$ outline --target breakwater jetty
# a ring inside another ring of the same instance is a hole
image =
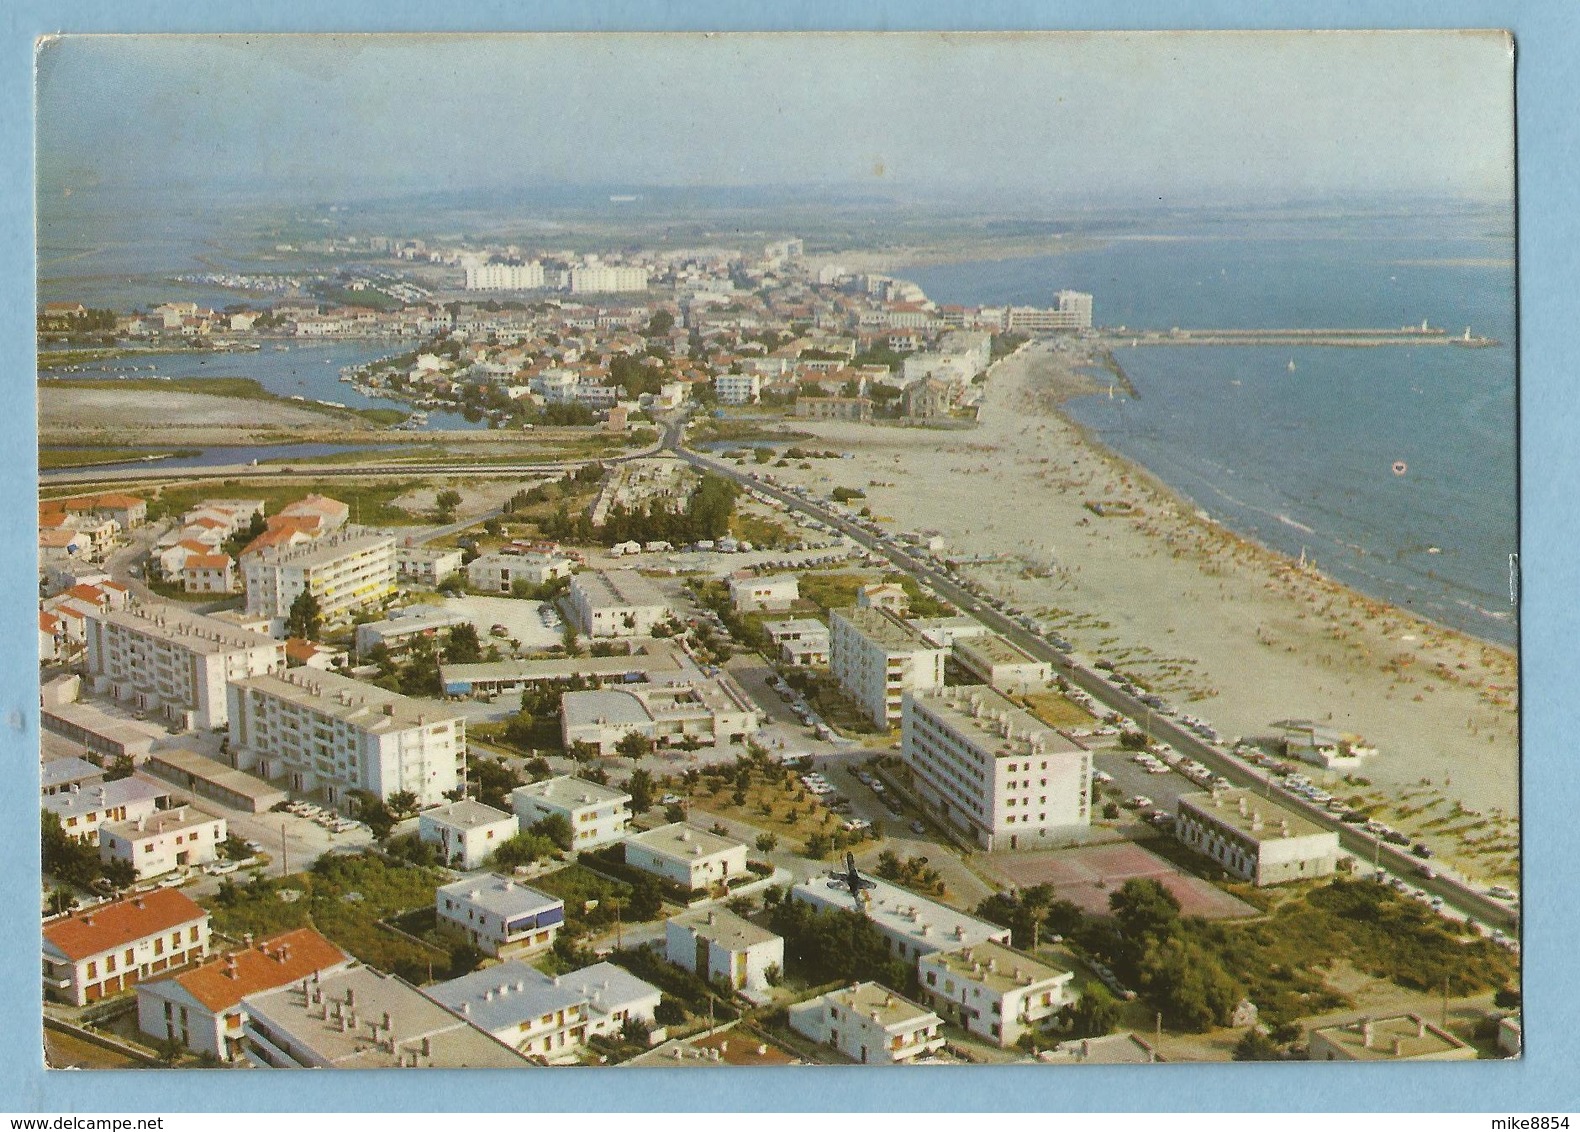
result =
[[[1205,328],[1129,331],[1108,329],[1099,336],[1105,345],[1131,347],[1193,345],[1233,346],[1302,346],[1369,347],[1439,345],[1466,348],[1484,348],[1499,345],[1498,339],[1475,335],[1468,326],[1461,334],[1450,335],[1444,328],[1431,326],[1424,322],[1418,326],[1390,328]]]

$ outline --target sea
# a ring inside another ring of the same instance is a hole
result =
[[[895,269],[940,303],[1050,305],[1059,288],[1092,292],[1097,324],[1134,329],[1209,328],[1394,328],[1421,323],[1498,339],[1497,346],[1277,347],[1155,346],[1114,350],[1138,396],[1108,390],[1067,403],[1068,413],[1115,451],[1148,469],[1217,522],[1268,547],[1305,560],[1339,582],[1439,623],[1505,646],[1517,643],[1518,486],[1514,247],[1511,218],[1503,210],[1471,209],[1429,215],[1281,217],[1268,223],[1186,220],[1090,239],[1062,254]]]

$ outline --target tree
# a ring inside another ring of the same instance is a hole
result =
[[[1138,979],[1141,991],[1160,1012],[1171,1027],[1188,1032],[1198,1032],[1227,1024],[1236,1006],[1243,997],[1243,991],[1234,978],[1221,967],[1216,957],[1194,941],[1171,937],[1147,950],[1138,968]]]
[[[509,869],[530,864],[556,855],[559,847],[547,837],[528,831],[515,835],[498,846],[493,853],[493,864],[496,868]]]
[[[615,745],[616,751],[624,757],[635,759],[639,758],[650,753],[653,748],[653,743],[651,739],[637,731],[633,730],[622,736]]]
[[[1178,921],[1180,908],[1179,900],[1158,880],[1151,878],[1133,878],[1124,882],[1119,889],[1110,895],[1109,904],[1116,921],[1129,939],[1139,941],[1146,937],[1159,937],[1169,932]]]
[[[1521,1006],[1522,996],[1520,990],[1513,988],[1501,988],[1494,993],[1494,1005],[1501,1009],[1516,1009]]]
[[[581,647],[579,643],[579,633],[575,625],[568,620],[564,625],[562,632],[562,644],[567,655],[573,657],[581,655]]]
[[[755,847],[759,852],[766,853],[773,852],[777,847],[778,843],[778,839],[776,835],[770,832],[759,834],[755,840]]]
[[[453,489],[445,489],[437,493],[435,500],[436,507],[442,515],[451,515],[462,500],[460,493]]]
[[[625,784],[625,791],[631,795],[631,809],[634,814],[640,814],[651,808],[655,800],[655,787],[651,773],[639,767],[632,774]]]
[[[629,1015],[622,1024],[621,1037],[624,1042],[644,1046],[649,1045],[651,1034],[651,1029],[645,1021],[636,1015]]]
[[[663,904],[663,892],[657,880],[649,876],[643,875],[634,878],[631,883],[632,890],[626,906],[629,919],[633,922],[653,920],[661,915]]]
[[[397,820],[403,820],[416,814],[419,807],[419,800],[413,792],[402,790],[391,794],[387,801],[388,808]]]
[[[665,809],[665,818],[667,822],[672,823],[681,822],[686,820],[686,811],[684,806],[679,803],[671,803]]]
[[[368,825],[376,839],[382,840],[388,836],[395,822],[393,815],[382,799],[368,791],[356,790],[348,793],[348,799],[352,804],[353,815],[358,820]]]
[[[684,1007],[666,994],[660,1000],[654,1012],[655,1020],[662,1025],[677,1025],[683,1023],[687,1017]]]
[[[448,631],[445,648],[445,657],[448,662],[454,664],[476,663],[481,660],[482,650],[477,628],[470,621],[452,626]]]
[[[820,859],[826,857],[831,848],[831,841],[827,835],[820,833],[813,833],[806,840],[804,851],[804,855],[813,859]]]
[[[568,819],[562,814],[551,814],[539,820],[529,827],[529,833],[546,838],[565,851],[569,851],[574,843],[574,831]]]
[[[460,571],[455,571],[448,575],[437,584],[436,589],[441,593],[451,596],[458,596],[465,592],[467,584],[466,575]]]
[[[304,588],[290,606],[286,623],[286,632],[289,637],[313,640],[317,638],[322,629],[322,614],[319,601],[310,588]]]
[[[1237,1061],[1264,1061],[1279,1060],[1280,1050],[1270,1037],[1257,1026],[1251,1026],[1237,1043],[1233,1052],[1233,1059]]]
[[[219,852],[224,858],[237,861],[247,859],[253,855],[246,841],[234,834],[230,834],[219,846]]]
[[[1119,1006],[1109,993],[1099,985],[1092,984],[1077,1001],[1061,1008],[1058,1017],[1060,1027],[1070,1038],[1083,1038],[1103,1036],[1113,1031],[1119,1021],[1120,1013]]]

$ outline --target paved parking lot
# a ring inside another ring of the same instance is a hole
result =
[[[473,623],[486,650],[488,643],[499,643],[508,650],[508,639],[520,640],[523,651],[542,650],[562,643],[562,630],[546,628],[539,616],[540,602],[517,598],[464,595],[445,599],[441,606],[445,611],[460,614]],[[503,624],[508,631],[506,638],[492,637],[490,631],[494,624]]]

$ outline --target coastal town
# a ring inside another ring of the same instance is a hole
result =
[[[848,265],[790,235],[749,246],[566,251],[361,234],[272,246],[288,268],[180,277],[180,285],[236,293],[221,309],[185,298],[125,312],[51,300],[38,315],[42,461],[39,515],[43,993],[51,1065],[332,1068],[1472,1060],[1520,1055],[1518,749],[1513,656],[1345,589],[1315,568],[1244,541],[1096,443],[1058,410],[1075,395],[1137,396],[1113,351],[1151,332],[1102,324],[1100,295],[1059,288],[1041,305],[942,305],[906,279]],[[335,372],[348,391],[375,405],[159,375],[176,358],[211,355],[215,375],[324,342],[375,343],[388,351]],[[326,455],[178,464],[175,448],[240,450],[290,434],[358,446]],[[1488,344],[1422,323],[1360,343]],[[481,428],[437,428],[439,413]]]

